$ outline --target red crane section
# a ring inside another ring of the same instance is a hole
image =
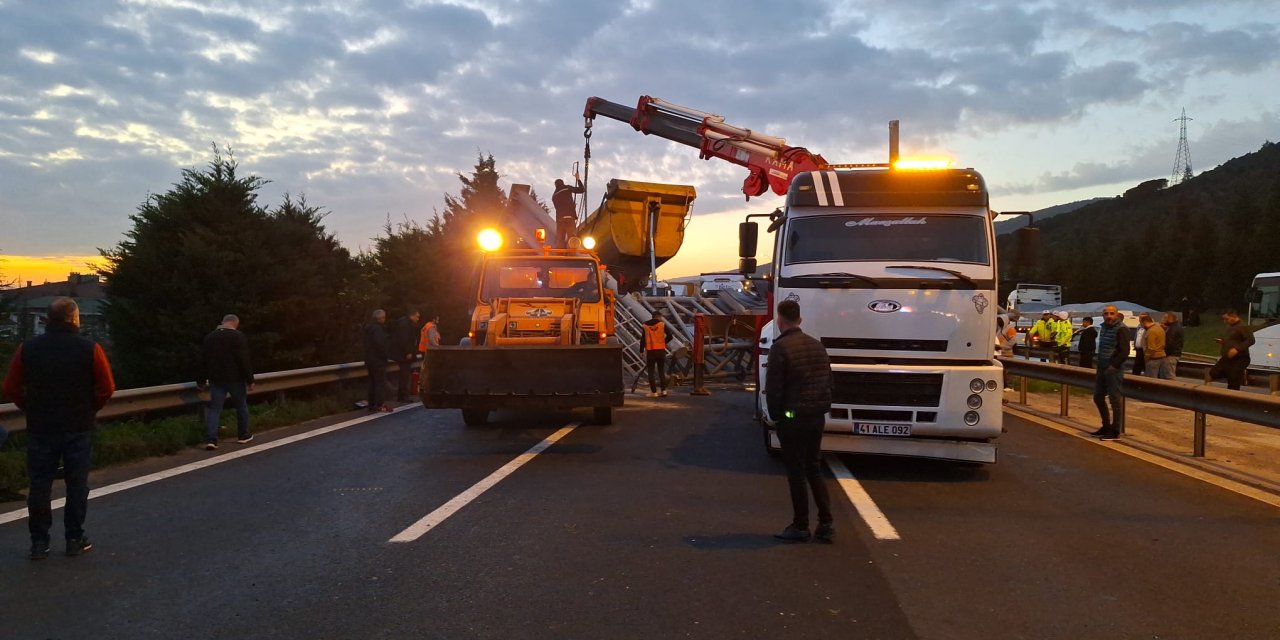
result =
[[[588,139],[594,118],[598,115],[625,122],[646,135],[654,135],[699,149],[701,159],[719,158],[748,168],[749,172],[741,190],[747,198],[761,195],[770,189],[776,194],[785,196],[793,178],[800,173],[834,168],[823,157],[802,147],[789,146],[784,139],[728,124],[722,116],[682,106],[649,96],[642,96],[634,109],[596,97],[589,98],[584,109]]]

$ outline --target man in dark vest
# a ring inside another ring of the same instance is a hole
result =
[[[1123,318],[1114,305],[1107,305],[1103,311],[1103,323],[1099,329],[1094,398],[1101,420],[1101,427],[1090,435],[1106,440],[1114,440],[1119,438],[1123,427],[1123,413],[1121,387],[1124,375],[1124,364],[1130,354],[1130,335],[1128,329],[1123,323]],[[1107,413],[1109,401],[1112,412]]]
[[[373,312],[370,321],[363,329],[364,360],[368,377],[368,398],[367,411],[372,412],[389,412],[392,410],[383,403],[387,384],[386,369],[391,356],[390,338],[385,327],[386,315],[384,310],[378,309]]]
[[[1082,321],[1082,329],[1079,340],[1079,353],[1080,355],[1079,366],[1085,368],[1093,368],[1094,357],[1096,352],[1097,332],[1097,328],[1093,326],[1093,321],[1092,317],[1085,317]]]
[[[823,542],[830,542],[834,534],[829,495],[823,475],[820,453],[826,415],[831,407],[833,383],[831,363],[825,348],[820,341],[802,332],[799,304],[793,300],[785,300],[778,305],[776,321],[780,334],[769,351],[765,384],[768,412],[775,424],[787,470],[794,521],[775,537],[786,541],[805,542],[810,539],[809,520],[809,494],[811,490],[817,508],[818,524],[812,535]]]
[[[61,463],[65,468],[66,504],[64,511],[64,529],[67,556],[76,556],[91,550],[93,546],[84,530],[89,490],[88,481],[95,416],[114,393],[115,387],[109,363],[101,346],[79,335],[79,310],[73,299],[61,297],[49,305],[46,332],[22,344],[14,354],[3,385],[4,393],[25,413],[27,422],[27,464],[30,488],[28,497],[29,529],[32,544],[29,558],[36,560],[48,558],[52,523],[51,494],[55,473]]]

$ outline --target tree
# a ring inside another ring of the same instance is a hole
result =
[[[378,288],[385,307],[399,314],[411,307],[418,307],[427,314],[440,316],[442,339],[453,343],[467,333],[477,262],[476,234],[485,227],[501,227],[507,211],[507,196],[500,186],[495,160],[491,154],[479,156],[470,176],[457,174],[463,188],[457,196],[445,194],[445,210],[423,224],[408,220],[393,226],[389,221],[384,228],[384,236],[375,239],[374,251],[367,258],[367,270]]]
[[[359,310],[370,296],[355,261],[320,224],[324,214],[301,199],[296,203],[287,196],[281,206],[273,211],[257,205],[257,192],[267,181],[256,176],[240,177],[231,151],[224,155],[215,144],[213,158],[205,170],[187,169],[167,193],[150,196],[131,217],[134,226],[117,246],[100,252],[106,260],[107,317],[113,336],[112,359],[123,385],[136,386],[191,380],[198,374],[201,339],[228,313],[238,314],[252,346],[255,370],[264,371],[332,363],[352,356]]]

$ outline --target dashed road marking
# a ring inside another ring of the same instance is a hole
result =
[[[870,496],[843,463],[834,455],[826,456],[826,463],[836,478],[839,485],[844,491],[859,514],[870,528],[875,538],[882,540],[901,540],[899,534]]]
[[[524,465],[578,427],[582,423],[576,422],[565,426],[506,464],[465,491],[450,500],[390,539],[390,543],[403,543],[415,541]]]

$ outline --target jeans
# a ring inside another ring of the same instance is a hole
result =
[[[1148,360],[1146,375],[1153,378],[1171,380],[1175,379],[1175,374],[1176,368],[1179,358],[1178,356],[1168,356],[1155,360]]]
[[[229,394],[236,413],[238,437],[242,439],[249,435],[249,416],[247,402],[247,385],[243,383],[237,383],[224,385],[210,382],[210,401],[206,417],[206,442],[217,443],[220,420],[220,416],[226,398]]]
[[[822,472],[820,450],[826,414],[818,414],[780,419],[777,424],[777,431],[787,472],[793,511],[793,527],[808,531],[809,519],[809,493],[811,490],[817,509],[818,525],[828,525],[833,521],[828,491]]]
[[[1223,356],[1212,366],[1209,372],[1209,377],[1214,380],[1225,377],[1227,381],[1227,388],[1231,390],[1239,390],[1245,378],[1250,361],[1247,355],[1230,358]]]
[[[412,370],[412,359],[406,359],[404,360],[397,360],[399,367],[397,373],[397,400],[405,403],[414,392],[411,388]]]
[[[29,530],[32,543],[49,544],[52,522],[51,495],[54,476],[60,462],[65,468],[66,504],[64,511],[64,533],[67,540],[83,538],[89,490],[88,478],[91,461],[92,431],[44,434],[28,433],[27,452],[27,465],[30,487],[27,501],[29,516]]]
[[[665,363],[666,354],[665,350],[646,350],[646,368],[651,392],[659,392],[659,385],[663,391],[666,389]]]
[[[1110,367],[1098,369],[1095,381],[1094,402],[1098,408],[1102,423],[1102,428],[1117,432],[1122,431],[1123,419],[1123,410],[1122,397],[1120,388],[1124,375],[1122,370]],[[1109,400],[1113,416],[1109,416],[1107,406]]]

